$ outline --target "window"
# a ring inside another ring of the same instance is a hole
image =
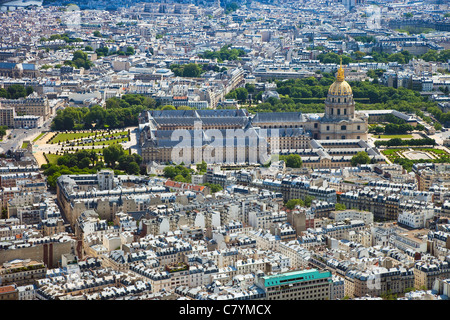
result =
[[[348,114],[347,113],[347,109],[344,109],[344,115]]]
[[[360,125],[358,125],[357,128],[357,130],[360,130]]]
[[[344,140],[345,138],[345,136],[341,136],[341,139]]]
[[[340,115],[340,109],[337,110],[337,115]]]
[[[346,130],[346,125],[342,125],[341,128],[341,130]]]
[[[314,123],[314,128],[317,128],[318,126],[318,124],[316,123]]]
[[[326,130],[329,131],[330,129],[329,125],[328,127],[327,125]]]

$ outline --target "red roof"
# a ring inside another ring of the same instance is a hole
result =
[[[205,186],[197,185],[186,183],[178,182],[170,180],[165,181],[165,185],[166,187],[170,187],[187,190],[199,192],[202,192],[205,188]]]
[[[12,286],[2,286],[4,287],[0,287],[0,294],[2,294],[10,292],[14,292],[15,290],[16,289]]]

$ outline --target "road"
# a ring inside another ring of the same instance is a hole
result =
[[[9,150],[14,151],[21,148],[23,141],[29,140],[32,141],[36,137],[42,132],[50,130],[51,118],[43,124],[41,128],[25,129],[12,129],[9,135],[4,137],[4,140],[0,142],[0,152],[4,153]],[[11,136],[11,139],[8,139],[8,136]]]

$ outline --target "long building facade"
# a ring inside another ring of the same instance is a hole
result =
[[[336,81],[330,86],[325,104],[325,111],[324,115],[314,114],[303,114],[299,112],[282,112],[249,114],[245,109],[174,110],[160,110],[144,111],[141,115],[139,121],[140,134],[139,138],[140,150],[145,163],[155,162],[196,163],[203,161],[219,164],[228,163],[238,164],[265,163],[270,154],[299,154],[304,160],[305,165],[312,167],[348,165],[352,156],[358,151],[370,149],[366,145],[368,126],[367,114],[355,112],[355,104],[351,87],[344,79],[344,71],[341,65],[338,71]],[[375,151],[368,155],[382,161]]]

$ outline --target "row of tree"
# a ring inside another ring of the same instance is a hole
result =
[[[221,49],[217,51],[206,50],[203,54],[199,54],[199,57],[205,59],[216,59],[220,63],[227,60],[230,61],[237,60],[241,59],[239,58],[246,55],[245,51],[241,49],[230,49],[231,45],[226,45],[222,47],[221,48]]]
[[[73,53],[73,56],[72,60],[68,60],[64,61],[64,65],[71,66],[77,68],[83,68],[87,70],[91,68],[94,64],[89,60],[88,55],[87,53],[81,50],[78,50]]]
[[[191,183],[192,179],[191,180],[191,175],[195,172],[193,169],[189,169],[180,163],[179,165],[173,166],[166,166],[164,169],[164,177],[179,182]]]
[[[377,62],[381,63],[396,62],[400,64],[407,64],[411,59],[415,58],[419,58],[428,59],[427,61],[441,61],[437,59],[443,59],[449,54],[445,52],[441,55],[436,54],[435,56],[431,54],[427,56],[415,56],[406,50],[401,50],[403,51],[390,54],[383,52],[378,52],[374,51],[369,55],[365,53],[360,51],[356,51],[349,55],[344,54],[342,55],[332,52],[325,52],[318,55],[317,58],[319,60],[323,63],[329,63],[340,64],[340,60],[342,56],[342,62],[345,66],[350,63],[363,62]],[[368,38],[367,40],[374,40]]]
[[[137,154],[128,154],[120,144],[115,144],[103,149],[103,155],[104,161],[99,161],[99,156],[96,151],[80,150],[73,153],[66,153],[58,158],[56,164],[48,164],[42,165],[41,169],[44,170],[44,175],[47,176],[47,183],[52,188],[56,188],[56,181],[59,176],[71,174],[93,174],[106,167],[113,169],[116,174],[123,174],[138,175],[146,171],[144,166],[141,166],[142,162],[142,157]]]
[[[58,40],[62,40],[66,42],[67,43],[83,42],[84,41],[80,38],[76,38],[70,37],[68,33],[64,33],[62,34],[54,34],[49,37],[50,38],[41,37],[40,40],[42,42]]]
[[[174,64],[170,65],[169,69],[173,72],[175,76],[184,77],[199,77],[204,73],[208,71],[223,72],[227,70],[227,68],[225,67],[220,67],[216,65],[210,64],[204,64],[188,63],[190,64],[178,65],[179,64]]]
[[[394,124],[390,123],[384,126],[380,125],[373,126],[369,128],[369,132],[379,134],[403,134],[407,133],[411,131],[422,131],[426,128],[422,125],[418,124],[414,127],[408,124]]]
[[[394,146],[432,146],[436,145],[436,141],[434,139],[430,138],[413,139],[409,139],[393,138],[394,139],[385,140],[387,141],[379,140],[375,141],[375,145],[376,147],[383,146],[389,146],[387,147]]]
[[[18,84],[14,84],[6,88],[0,88],[0,98],[13,99],[17,99],[26,97],[34,92],[34,89],[30,86],[25,86]]]
[[[99,48],[98,48],[94,51],[96,52],[98,57],[108,56],[117,54],[118,55],[127,56],[134,55],[135,53],[135,49],[131,46],[126,47],[126,49],[117,51],[112,49],[110,49],[106,46],[104,46]],[[92,51],[92,48],[87,48],[91,50],[86,50],[88,51]]]
[[[286,202],[285,205],[286,208],[291,210],[295,209],[296,206],[306,207],[310,207],[312,203],[312,202],[315,198],[315,197],[307,195],[304,199],[291,199]]]
[[[419,163],[450,163],[450,156],[446,155],[441,155],[439,158],[435,159],[422,159],[412,160],[400,157],[396,157],[394,160],[395,165],[396,164],[400,164],[403,168],[409,172],[411,171],[414,164]]]
[[[301,168],[302,166],[302,160],[299,154],[290,154],[288,155],[281,155],[280,154],[279,159],[285,161],[286,167],[295,168]]]
[[[52,122],[51,129],[59,131],[89,129],[94,128],[98,129],[107,128],[120,128],[138,125],[138,118],[140,113],[144,110],[155,108],[156,104],[154,99],[142,95],[134,94],[123,95],[121,98],[114,97],[107,100],[105,109],[98,105],[92,106],[91,108],[83,107],[69,107],[58,111]]]

